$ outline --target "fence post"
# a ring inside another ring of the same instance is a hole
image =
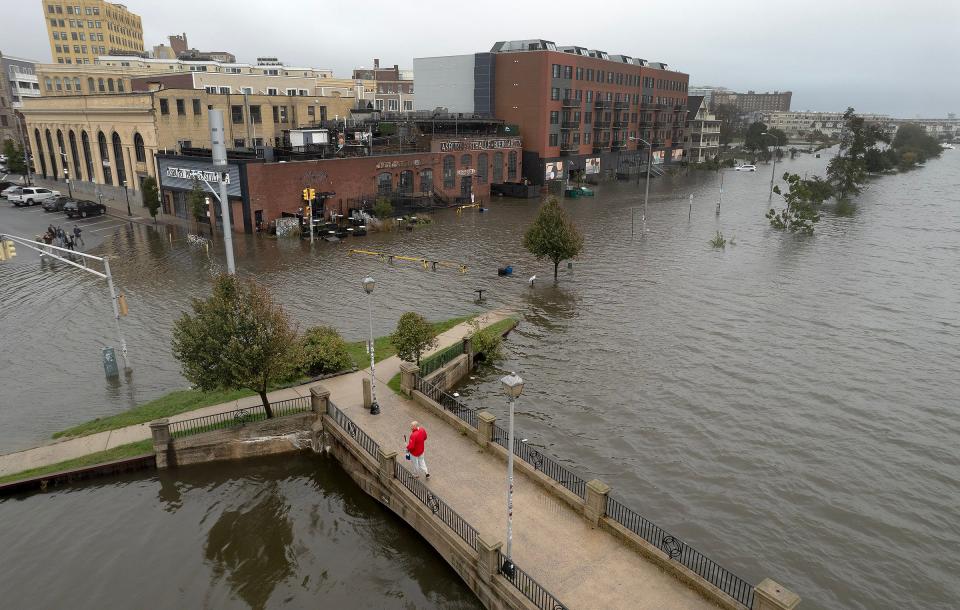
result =
[[[169,427],[169,420],[165,418],[156,421],[150,422],[150,426],[157,467],[159,469],[165,469],[172,465],[170,458],[170,443],[171,439]]]
[[[330,396],[330,392],[325,386],[319,385],[310,388],[311,410],[318,416],[322,416],[327,410],[327,405]]]
[[[799,604],[801,598],[795,593],[787,589],[771,579],[767,578],[754,588],[754,600],[752,610],[791,610]]]
[[[481,447],[486,448],[493,439],[493,434],[496,417],[492,414],[486,411],[482,411],[477,414],[478,425],[475,440]]]
[[[401,376],[400,383],[402,393],[408,397],[410,397],[415,385],[415,380],[420,371],[419,366],[414,363],[412,363],[401,361],[400,366],[400,372]]]
[[[469,336],[463,338],[463,354],[467,355],[468,372],[473,370],[474,364],[474,355],[472,347],[472,338]]]
[[[586,484],[586,494],[584,508],[584,514],[594,527],[598,526],[600,520],[606,513],[607,498],[611,489],[610,486],[597,479],[593,479]]]
[[[372,396],[371,383],[369,377],[362,377],[362,385],[363,405],[364,409],[369,410],[371,406],[372,402]]]
[[[381,484],[386,485],[389,481],[395,477],[395,468],[397,451],[386,451],[381,447],[378,446],[378,454],[379,470],[378,474]]]
[[[482,536],[477,535],[478,557],[478,573],[482,581],[489,584],[499,571],[499,552],[502,546],[502,542],[497,542],[493,544],[486,541]]]

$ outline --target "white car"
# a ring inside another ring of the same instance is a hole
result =
[[[8,195],[8,200],[18,207],[22,205],[30,206],[41,203],[46,200],[51,198],[60,196],[60,192],[40,187],[20,187],[19,190]]]
[[[755,172],[756,170],[756,166],[752,165],[744,164],[746,165],[741,165],[734,168],[736,172],[737,171],[742,171]]]
[[[11,185],[6,188],[0,193],[0,197],[4,198],[8,198],[11,194],[17,191],[22,187],[19,185]]]

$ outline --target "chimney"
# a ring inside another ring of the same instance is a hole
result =
[[[380,66],[378,58],[374,58],[374,70],[379,69]]]

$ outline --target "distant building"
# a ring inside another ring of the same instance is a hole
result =
[[[703,102],[706,106],[708,110],[713,108],[713,97],[715,93],[725,93],[731,91],[725,87],[715,86],[695,86],[691,85],[688,90],[688,96],[700,96],[704,98]]]
[[[768,128],[775,128],[784,131],[788,137],[796,139],[804,139],[809,137],[813,132],[818,131],[828,136],[833,137],[839,136],[844,126],[843,112],[806,112],[764,112],[759,114],[759,120],[765,123]],[[885,126],[892,120],[887,115],[869,114],[860,114],[866,121],[881,124]]]
[[[62,64],[93,64],[99,56],[108,55],[115,52],[140,54],[144,53],[142,24],[139,16],[129,11],[124,5],[100,0],[74,0],[68,5],[59,0],[42,0],[41,4],[48,33],[53,63]]]
[[[786,111],[790,111],[792,92],[788,91],[784,92],[775,91],[771,93],[757,93],[751,90],[744,94],[731,91],[722,91],[714,90],[712,97],[712,109],[721,104],[731,106],[741,113]]]
[[[708,161],[715,157],[719,149],[720,122],[709,110],[704,97],[691,95],[688,98],[688,108],[686,124],[686,135],[684,143],[686,161],[692,163],[700,163]]]
[[[373,81],[375,89],[374,94],[374,109],[388,112],[411,111],[415,109],[413,72],[409,70],[401,70],[396,64],[391,68],[381,68],[379,59],[375,58],[373,68],[357,68],[353,70],[352,78],[356,80]]]
[[[168,37],[170,47],[162,44],[154,46],[151,57],[157,59],[176,59],[196,61],[214,61],[222,63],[236,63],[236,58],[234,54],[224,51],[201,51],[197,49],[188,47],[187,37],[186,32],[178,35],[172,35]]]

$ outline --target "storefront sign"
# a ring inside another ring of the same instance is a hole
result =
[[[477,170],[474,168],[468,168],[464,169],[460,169],[456,172],[458,176],[471,176],[476,174]]]
[[[161,188],[183,191],[190,191],[194,186],[195,182],[199,181],[201,188],[206,192],[210,191],[211,187],[216,191],[221,182],[225,183],[229,197],[242,197],[240,174],[240,169],[237,164],[230,162],[224,167],[218,167],[213,165],[210,159],[198,159],[181,156],[167,158],[161,157],[157,159],[160,184]]]
[[[384,161],[376,163],[376,169],[388,169],[404,167],[417,167],[421,165],[422,162],[419,158],[414,160]]]
[[[560,160],[555,162],[549,162],[545,164],[545,180],[551,180],[561,178],[563,177],[563,167],[564,163]]]
[[[439,142],[439,148],[440,152],[444,152],[468,150],[485,150],[509,148],[521,148],[521,138],[498,138],[496,139],[448,140]]]
[[[222,176],[225,183],[230,185],[230,178],[229,173],[214,171],[207,171],[195,169],[175,167],[166,167],[166,177],[187,179],[191,180],[195,179],[211,183],[219,183]]]
[[[592,174],[600,174],[600,157],[597,158],[589,158],[585,159],[585,174],[589,175]]]

